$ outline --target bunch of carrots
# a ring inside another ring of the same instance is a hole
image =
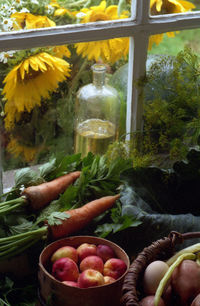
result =
[[[116,201],[120,196],[119,194],[112,196],[106,196],[92,201],[82,206],[82,207],[65,211],[66,216],[57,225],[50,225],[46,219],[43,226],[37,229],[16,235],[0,238],[0,261],[14,256],[22,252],[29,247],[45,237],[50,237],[50,239],[55,240],[59,238],[65,237],[80,230],[89,224],[93,219],[112,207]],[[69,185],[76,181],[76,180],[80,175],[80,171],[75,171],[48,182],[43,183],[37,186],[32,186],[25,188],[20,198],[1,203],[0,206],[0,215],[6,214],[17,208],[25,206],[29,207],[32,211],[36,211],[42,209],[52,201],[58,198],[60,194],[64,192]]]

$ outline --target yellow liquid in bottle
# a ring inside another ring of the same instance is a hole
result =
[[[108,121],[106,121],[98,119],[90,119],[85,121],[80,124],[79,125],[76,130],[75,141],[75,153],[81,153],[82,157],[87,155],[89,151],[95,154],[103,154],[105,153],[107,149],[109,144],[113,142],[115,139],[116,129],[114,124]]]

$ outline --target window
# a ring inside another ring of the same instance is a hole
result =
[[[149,38],[153,35],[169,32],[180,31],[188,29],[198,29],[200,24],[200,12],[197,5],[191,12],[178,10],[175,4],[180,1],[173,0],[169,1],[172,7],[170,14],[165,14],[165,11],[159,10],[159,4],[156,8],[156,2],[161,3],[163,1],[145,0],[132,0],[130,5],[131,17],[118,19],[74,24],[70,23],[52,27],[23,30],[8,32],[1,32],[0,37],[0,51],[25,50],[38,47],[53,46],[59,46],[67,44],[72,44],[80,42],[87,42],[103,40],[115,38],[130,38],[129,43],[128,89],[127,94],[126,129],[127,139],[130,139],[131,133],[142,129],[143,122],[142,118],[143,114],[143,105],[140,96],[141,89],[136,86],[136,81],[145,75],[146,67],[146,63],[148,51]],[[124,0],[119,0],[119,5],[124,6],[129,2]],[[197,1],[189,1],[194,4],[197,4]],[[150,15],[150,6],[153,8]],[[51,2],[56,5],[56,1]],[[16,2],[20,3],[20,0]]]

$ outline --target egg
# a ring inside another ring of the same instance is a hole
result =
[[[147,295],[151,295],[155,294],[161,280],[169,268],[169,266],[163,261],[158,260],[154,261],[147,266],[144,273],[143,281],[143,285],[144,291]]]

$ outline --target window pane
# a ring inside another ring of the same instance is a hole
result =
[[[158,15],[169,14],[186,13],[187,12],[200,10],[200,6],[199,1],[193,0],[188,1],[168,0],[150,0],[150,15],[154,16]]]
[[[86,0],[78,0],[80,1],[71,0],[67,1],[45,0],[24,1],[21,0],[17,1],[8,1],[0,5],[1,15],[0,13],[1,23],[1,31],[7,31],[33,29],[51,27],[66,25],[71,24],[95,22],[130,18],[130,5],[129,1],[122,1],[120,5],[118,5],[118,0],[109,0],[105,1],[95,0],[90,1]]]
[[[147,79],[144,85],[144,151],[151,153],[156,157],[155,163],[159,163],[163,166],[167,167],[176,160],[184,159],[190,147],[195,147],[199,148],[199,134],[200,128],[199,113],[200,107],[199,84],[199,56],[200,46],[198,38],[200,30],[197,30],[190,30],[178,32],[172,37],[165,34],[157,40],[156,36],[153,37],[151,43],[154,39],[153,47],[149,50],[147,64]],[[162,41],[157,44],[162,37]]]
[[[123,66],[126,65],[128,58],[129,42],[129,38],[116,38],[107,41],[91,42],[65,46],[60,46],[48,48],[42,48],[19,51],[10,51],[0,53],[1,89],[2,94],[1,103],[1,137],[3,168],[6,174],[3,179],[6,181],[8,170],[17,169],[31,165],[37,165],[49,161],[54,154],[63,156],[74,153],[74,141],[75,119],[74,115],[75,99],[77,91],[82,87],[92,82],[92,72],[91,68],[95,63],[106,64],[106,82],[116,90],[121,105],[117,112],[121,117],[117,120],[118,127],[116,131],[118,137],[125,133],[125,125],[126,107],[124,96],[121,92],[121,88],[117,77],[121,78],[121,74],[113,79],[114,74]],[[106,92],[108,99],[106,98],[104,110],[105,117],[115,111],[115,106],[112,95]],[[101,113],[97,106],[95,106],[93,111]],[[87,112],[92,114],[92,109]],[[10,179],[8,184],[11,184]]]

